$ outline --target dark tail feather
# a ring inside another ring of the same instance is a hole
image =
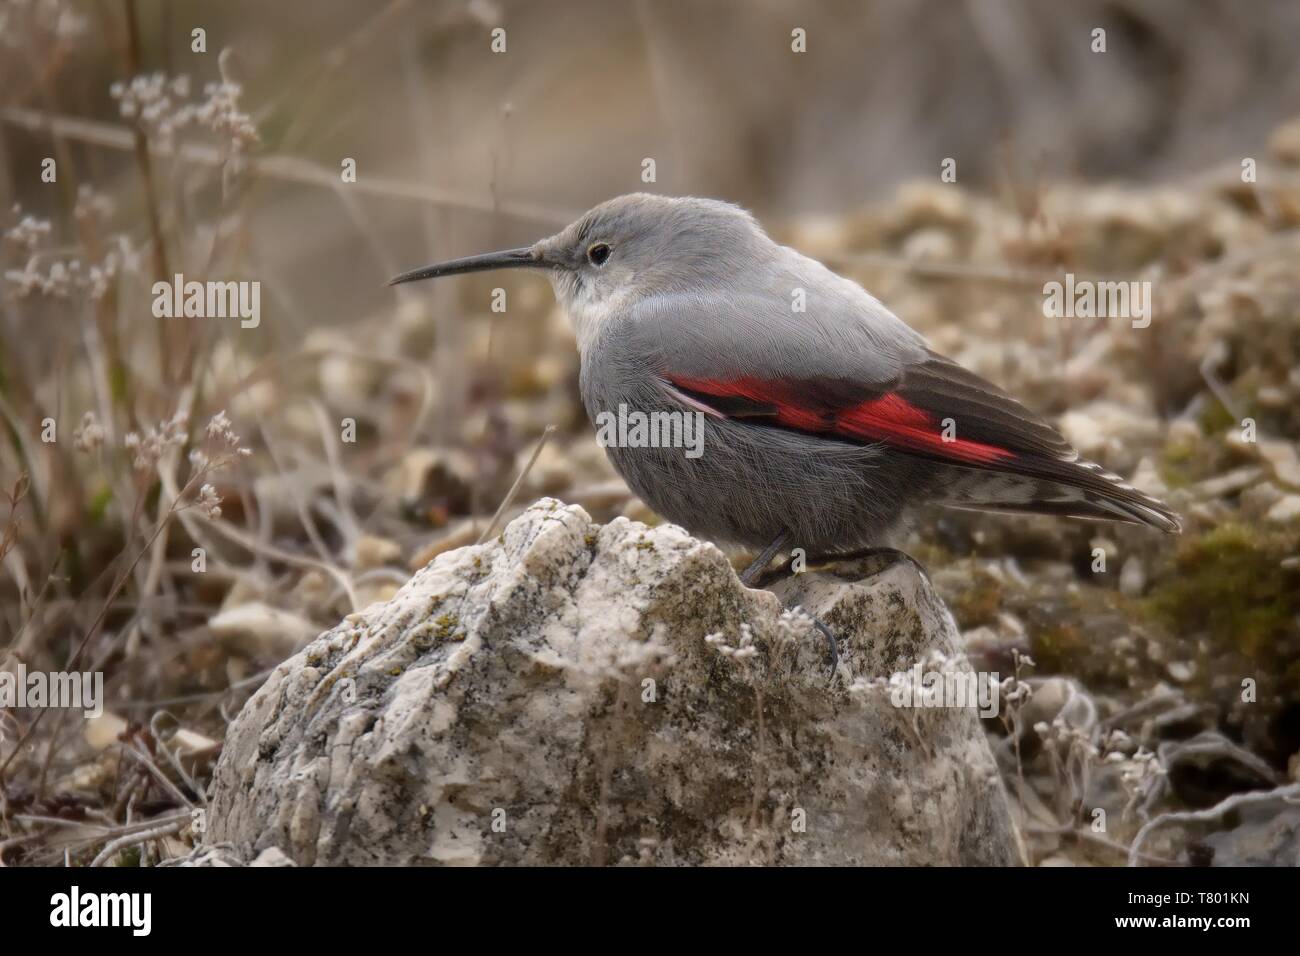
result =
[[[1071,462],[1022,456],[1014,460],[1014,471],[987,471],[953,466],[953,480],[945,483],[939,503],[953,508],[1048,514],[1060,516],[1117,521],[1150,526],[1167,533],[1180,533],[1180,517],[1162,502],[1140,491],[1120,477],[1091,462],[1080,459]]]

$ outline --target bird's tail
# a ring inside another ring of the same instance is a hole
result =
[[[1081,459],[1070,461],[1022,457],[1017,459],[1015,471],[997,471],[951,466],[941,486],[938,503],[952,508],[1029,513],[1115,521],[1147,525],[1168,533],[1178,533],[1182,530],[1179,516],[1163,502],[1140,491],[1120,477],[1092,462]]]

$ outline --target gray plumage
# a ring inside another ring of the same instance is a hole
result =
[[[790,544],[820,555],[883,542],[911,506],[922,504],[1120,520],[1176,532],[1178,519],[1166,506],[1077,455],[1054,429],[991,384],[930,351],[924,340],[860,286],[768,237],[749,213],[723,201],[633,194],[605,202],[559,233],[530,247],[445,263],[399,276],[394,282],[501,267],[545,268],[559,301],[573,322],[581,355],[581,396],[589,417],[626,410],[703,414],[704,454],[692,459],[682,448],[607,447],[610,460],[634,492],[665,518],[715,540],[761,548],[788,531]],[[941,422],[957,436],[940,438]]]

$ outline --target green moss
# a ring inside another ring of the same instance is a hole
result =
[[[1095,644],[1073,623],[1068,621],[1046,626],[1033,635],[1032,646],[1032,655],[1040,671],[1044,673],[1068,672],[1076,667],[1077,662],[1095,649]]]
[[[87,511],[87,519],[94,524],[101,523],[113,498],[113,493],[111,487],[103,486],[91,498]]]
[[[1002,608],[1004,599],[1004,590],[1001,582],[978,567],[971,572],[970,586],[958,594],[950,598],[949,605],[957,622],[962,630],[993,624]]]
[[[1194,480],[1184,465],[1173,463],[1166,459],[1161,459],[1158,470],[1161,479],[1168,488],[1184,488],[1194,483]]]
[[[1173,488],[1186,487],[1194,482],[1193,474],[1200,451],[1200,442],[1195,440],[1168,443],[1158,457],[1158,470],[1161,478],[1168,487]]]
[[[1256,661],[1286,634],[1300,608],[1300,588],[1280,562],[1297,552],[1300,542],[1294,532],[1263,530],[1237,523],[1224,524],[1203,535],[1185,540],[1178,549],[1173,572],[1157,582],[1145,603],[1147,611],[1177,634],[1208,632]]]
[[[939,568],[954,563],[958,558],[949,549],[933,541],[919,541],[908,550],[911,556],[925,568]]]
[[[1239,423],[1235,420],[1230,412],[1218,401],[1208,401],[1200,413],[1199,422],[1202,432],[1208,435],[1218,434]]]
[[[115,405],[128,405],[131,393],[130,384],[130,371],[126,365],[115,361],[110,367],[110,393]]]

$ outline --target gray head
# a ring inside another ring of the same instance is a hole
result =
[[[639,193],[621,196],[602,203],[558,233],[531,246],[449,261],[398,275],[389,284],[502,268],[537,268],[547,270],[558,300],[579,327],[594,325],[627,298],[700,288],[701,283],[719,282],[777,249],[749,213],[737,206],[719,201],[686,197],[676,198]]]

